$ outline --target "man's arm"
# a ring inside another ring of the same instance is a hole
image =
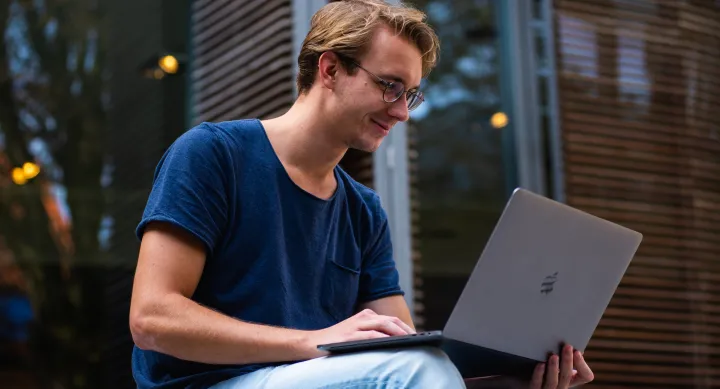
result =
[[[171,355],[181,359],[214,364],[268,362],[273,361],[303,359],[313,357],[313,351],[306,346],[308,332],[245,323],[200,305],[190,299],[196,288],[204,267],[206,256],[203,244],[192,235],[179,228],[166,223],[151,223],[147,227],[143,236],[133,287],[130,311],[130,327],[133,339],[139,348],[152,350]]]
[[[192,235],[179,228],[163,222],[153,222],[146,227],[142,240],[132,293],[130,312],[130,327],[134,342],[140,348],[160,352],[181,359],[213,364],[239,364],[302,360],[324,355],[315,346],[319,344],[406,334],[409,330],[400,320],[364,311],[330,328],[316,331],[302,331],[249,323],[235,319],[203,306],[191,300],[204,268],[206,257],[205,249],[202,243]]]
[[[380,315],[390,316],[398,318],[408,325],[414,332],[415,330],[410,311],[402,295],[395,295],[368,302],[360,305],[360,310],[369,309]]]

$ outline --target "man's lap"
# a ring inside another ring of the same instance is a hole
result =
[[[426,347],[417,348],[382,350],[325,357],[261,370],[222,382],[212,387],[212,389],[230,389],[251,388],[274,389],[296,388],[319,389],[341,388],[348,389],[389,389],[422,388],[465,388],[462,378],[452,363],[443,352],[436,348]]]

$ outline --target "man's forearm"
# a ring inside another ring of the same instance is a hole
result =
[[[139,312],[131,318],[131,327],[134,341],[139,348],[148,349],[170,355],[180,359],[212,364],[238,364],[291,361],[308,359],[320,355],[312,346],[307,344],[309,332],[254,324],[240,321],[202,306],[179,294],[165,298],[162,304]]]

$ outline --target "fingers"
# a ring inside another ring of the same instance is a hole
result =
[[[407,334],[413,334],[417,332],[414,329],[398,318],[394,317],[395,323],[401,327]]]
[[[570,384],[573,377],[573,347],[569,345],[565,345],[562,350],[562,355],[560,359],[560,367],[558,387],[560,389],[564,389],[568,388]]]
[[[373,330],[382,332],[388,335],[397,336],[405,335],[415,333],[413,329],[397,317],[379,315],[369,309],[365,309],[356,315],[360,321],[358,325],[358,330],[368,331]]]
[[[545,381],[543,389],[555,389],[558,387],[559,371],[559,357],[556,355],[552,355],[549,359],[547,364],[547,368],[545,376]]]
[[[364,331],[377,331],[393,336],[399,336],[406,335],[409,333],[401,327],[392,317],[378,315],[369,319],[359,324],[358,329]]]
[[[388,335],[384,333],[378,331],[374,331],[370,330],[372,331],[364,331],[356,332],[352,338],[347,340],[363,340],[381,338],[388,337]]]
[[[532,377],[530,384],[530,389],[541,389],[546,368],[546,363],[538,363],[535,368]]]
[[[365,309],[357,314],[362,317],[376,317],[380,316],[392,321],[404,330],[408,334],[416,333],[416,331],[410,326],[397,317],[393,317],[389,316],[379,315],[370,309]]]
[[[594,380],[594,375],[592,371],[584,359],[583,355],[578,351],[573,352],[573,358],[574,368],[577,372],[571,384],[573,386],[585,384],[590,382]]]
[[[586,362],[581,352],[573,350],[573,346],[567,345],[563,347],[560,356],[556,355],[552,355],[548,360],[547,364],[538,364],[535,369],[529,385],[530,389],[565,389],[579,385],[586,384],[594,380],[594,375]]]

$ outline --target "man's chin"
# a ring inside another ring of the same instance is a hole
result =
[[[371,153],[376,151],[379,147],[381,143],[381,141],[378,141],[374,142],[355,142],[351,144],[350,144],[349,148],[362,151],[365,152]]]

